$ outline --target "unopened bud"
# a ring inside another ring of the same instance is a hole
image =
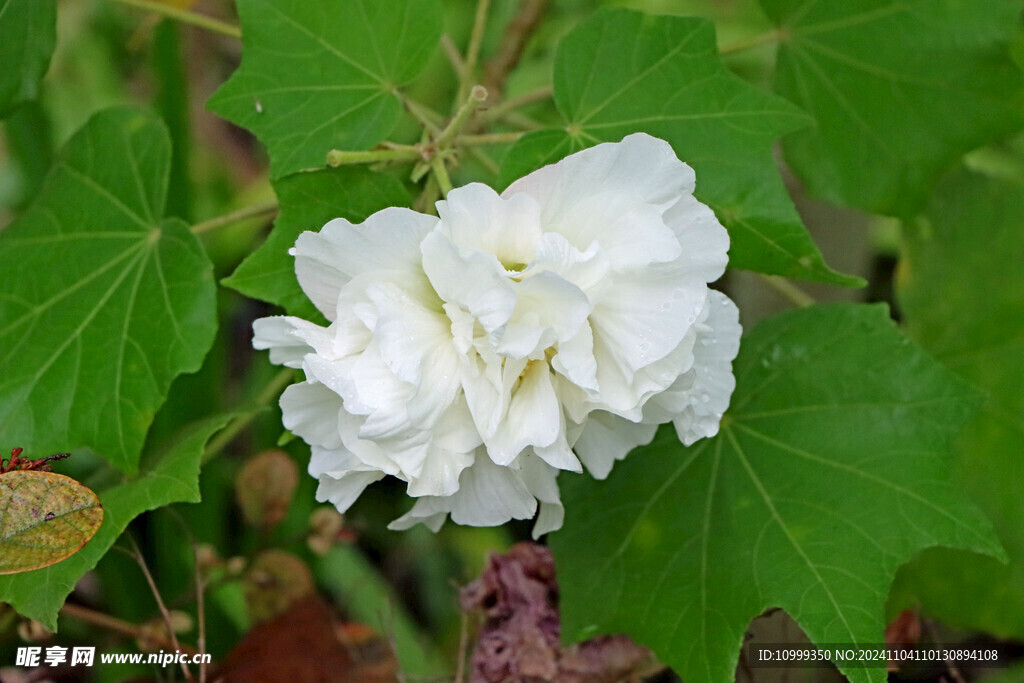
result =
[[[236,478],[236,492],[239,505],[247,522],[263,530],[269,530],[282,521],[286,515],[298,482],[298,470],[293,460],[281,450],[268,450],[257,455],[247,461]]]

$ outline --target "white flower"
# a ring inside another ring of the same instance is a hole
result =
[[[694,174],[662,140],[638,134],[574,154],[515,182],[501,195],[478,183],[453,190],[438,205],[439,219],[400,208],[383,209],[358,226],[336,218],[317,233],[303,232],[292,251],[300,286],[331,323],[327,328],[290,316],[256,320],[254,347],[270,350],[272,362],[303,370],[307,381],[288,387],[281,400],[286,427],[312,445],[311,474],[320,480],[317,496],[345,511],[369,484],[389,474],[405,481],[416,505],[390,526],[401,530],[421,522],[437,530],[449,514],[459,524],[492,525],[537,516],[535,536],[560,527],[563,513],[556,481],[558,470],[583,470],[601,479],[633,448],[650,441],[658,424],[671,421],[685,445],[715,434],[734,387],[731,365],[741,336],[736,308],[727,297],[706,287],[724,272],[729,237],[710,209],[693,198]]]

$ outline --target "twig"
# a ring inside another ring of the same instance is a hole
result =
[[[462,611],[461,619],[457,666],[454,683],[464,683],[465,669],[465,664],[468,648],[468,614]]]
[[[171,643],[175,650],[180,650],[182,645],[178,642],[170,614],[164,602],[143,555],[137,544],[130,534],[126,534],[127,539],[131,543],[134,557],[140,568],[153,594],[159,610],[166,626]],[[181,661],[180,665],[186,680],[193,681],[192,674],[185,663]]]
[[[442,196],[446,196],[453,188],[452,182],[447,171],[444,160],[440,157],[436,156],[431,159],[430,164],[433,174],[437,181],[438,186],[441,192]]]
[[[457,47],[452,39],[447,33],[441,36],[441,45],[456,75],[461,78],[465,70],[465,66],[461,55]]]
[[[502,94],[508,76],[518,63],[529,38],[539,24],[548,4],[548,0],[522,0],[518,12],[506,26],[498,49],[484,67],[484,84],[496,99]]]
[[[96,610],[72,603],[65,603],[60,609],[60,614],[114,633],[136,640],[143,638],[148,638],[156,642],[162,647],[172,647],[173,643],[168,639],[163,639],[160,635],[146,631],[143,627]],[[177,647],[183,652],[192,655],[199,654],[199,650],[190,647],[179,643]]]
[[[778,276],[762,274],[758,273],[763,281],[779,293],[798,307],[807,307],[815,304],[816,300],[797,286],[787,279]]]
[[[426,130],[435,135],[440,133],[440,128],[438,124],[443,118],[443,116],[426,105],[419,102],[396,88],[393,92],[395,96],[399,99],[403,106]]]
[[[500,165],[492,159],[484,150],[479,147],[472,146],[467,148],[468,153],[484,166],[488,171],[496,175],[500,172]]]
[[[334,149],[328,152],[326,162],[328,166],[335,167],[344,165],[367,164],[390,161],[414,161],[422,158],[421,152],[412,146],[405,148],[390,148],[361,151],[347,151]]]
[[[209,31],[236,38],[241,38],[242,33],[239,27],[226,22],[166,3],[153,0],[113,0],[121,3],[168,17]]]
[[[966,683],[962,674],[952,660],[945,658],[944,661],[947,671],[955,683]],[[922,619],[921,623],[923,627],[927,632],[929,637],[933,643],[939,642],[938,635],[931,621],[927,619]]]
[[[463,102],[468,96],[476,67],[483,36],[490,0],[478,0],[472,29],[460,79],[460,85],[456,102]]]
[[[521,131],[512,132],[484,134],[468,135],[463,135],[458,138],[458,143],[463,146],[470,147],[470,146],[499,144],[515,142],[521,138],[526,133]]]
[[[496,121],[501,119],[511,112],[524,106],[550,98],[553,94],[553,86],[545,86],[519,96],[505,100],[491,108],[481,114],[481,119],[487,123]]]
[[[488,98],[487,90],[481,86],[474,86],[466,99],[446,127],[439,135],[435,141],[438,148],[442,149],[448,146],[461,131],[477,108]]]
[[[246,428],[256,416],[279,394],[291,383],[296,371],[289,368],[284,368],[268,383],[254,401],[253,408],[245,413],[232,419],[207,445],[201,461],[205,463],[226,446],[242,431]]]
[[[203,221],[192,225],[190,230],[193,234],[197,235],[253,217],[269,215],[278,211],[278,203],[275,199],[252,205],[227,214]]]
[[[198,654],[206,654],[205,594],[206,585],[200,570],[199,545],[191,529],[180,513],[174,507],[166,507],[165,510],[171,515],[187,538],[192,550],[194,563],[193,572],[195,596],[197,608],[197,642]],[[199,665],[199,683],[206,683],[207,675],[207,666],[206,657],[201,657]]]

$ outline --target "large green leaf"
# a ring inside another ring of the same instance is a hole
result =
[[[137,476],[115,485],[97,491],[104,511],[103,522],[96,534],[80,551],[63,561],[45,568],[9,576],[0,576],[0,602],[10,603],[21,615],[40,621],[52,630],[56,629],[58,611],[81,577],[95,566],[133,519],[144,512],[177,502],[200,502],[198,479],[203,448],[210,436],[226,424],[232,415],[222,415],[194,424],[149,459]]]
[[[950,480],[946,444],[977,406],[978,395],[901,335],[883,307],[846,304],[805,309],[766,320],[745,338],[735,365],[737,389],[718,436],[684,449],[670,430],[663,430],[652,445],[630,455],[604,483],[562,475],[567,521],[551,541],[558,567],[566,635],[578,639],[596,632],[625,632],[652,648],[688,682],[732,681],[745,631],[751,619],[773,605],[787,610],[815,643],[877,643],[883,641],[885,599],[895,570],[921,548],[941,544],[995,554],[1001,551],[988,522]],[[885,668],[843,670],[852,681],[885,681]]]
[[[710,205],[731,233],[730,264],[735,267],[846,285],[859,285],[861,280],[830,271],[804,227],[789,198],[770,152],[775,138],[810,124],[808,117],[786,101],[754,88],[726,70],[717,55],[713,23],[700,19],[645,15],[625,10],[603,10],[578,25],[560,41],[555,59],[554,87],[556,103],[566,122],[564,128],[534,132],[521,139],[505,156],[501,179],[506,183],[542,165],[599,142],[614,141],[641,130],[670,142],[680,158],[696,169],[698,198]]]
[[[333,148],[352,150],[370,148],[390,134],[403,108],[393,91],[420,73],[441,39],[441,0],[239,0],[238,6],[243,32],[243,58],[241,66],[210,100],[207,106],[214,112],[255,133],[268,149],[274,178],[303,169],[324,166],[327,152]]]
[[[180,220],[162,219],[171,147],[165,128],[154,116],[133,108],[115,108],[96,115],[70,140],[30,209],[0,234],[0,271],[3,275],[0,312],[0,431],[7,441],[34,453],[65,451],[87,446],[128,472],[135,470],[147,428],[175,376],[198,368],[211,343],[216,328],[212,266],[196,239]]]
[[[300,288],[294,272],[294,258],[287,253],[303,231],[319,231],[329,220],[341,217],[357,224],[374,212],[390,206],[408,205],[410,198],[400,182],[389,176],[373,172],[361,167],[340,167],[312,173],[296,174],[273,183],[281,208],[272,231],[263,245],[243,261],[230,277],[223,280],[224,284],[248,296],[282,306],[291,314],[311,319],[320,318],[319,313]]]
[[[1024,392],[1020,387],[1024,367],[1024,185],[992,180],[960,170],[942,181],[928,209],[928,220],[909,232],[898,291],[909,334],[955,372],[989,394],[981,411],[955,443],[959,476],[980,506],[991,516],[1013,562],[1004,566],[987,557],[937,549],[924,555],[902,571],[897,585],[904,595],[893,597],[898,601],[921,601],[928,612],[946,621],[1007,637],[1024,638],[1024,500],[1020,478],[1024,468]]]
[[[761,5],[781,33],[775,90],[800,105],[817,119],[817,126],[785,138],[786,157],[811,192],[827,200],[881,213],[912,215],[919,211],[940,174],[968,150],[1024,126],[1024,76],[1009,55],[1009,43],[1020,22],[1021,0],[859,0],[855,2],[796,0],[761,0]]]
[[[19,104],[36,99],[39,83],[47,70],[56,41],[56,0],[0,0],[0,83],[0,117],[5,116]]]

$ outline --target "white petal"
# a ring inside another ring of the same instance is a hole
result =
[[[541,236],[540,219],[540,208],[534,199],[526,195],[503,198],[489,187],[480,183],[472,183],[448,192],[447,200],[436,202],[442,229],[452,242],[463,249],[478,250],[495,256],[506,269],[512,266],[524,266],[533,260],[537,239]]]
[[[565,280],[555,273],[547,271],[538,273],[513,285],[516,298],[516,304],[509,321],[495,337],[497,342],[495,346],[497,353],[512,358],[524,358],[547,348],[560,341],[567,340],[576,335],[586,321],[591,309],[587,296],[575,285]]]
[[[502,196],[509,197],[521,192],[532,196],[542,206],[541,219],[544,226],[554,226],[582,251],[596,240],[606,247],[629,246],[616,231],[610,229],[607,220],[576,221],[582,206],[588,218],[600,215],[602,205],[609,209],[605,216],[621,215],[621,206],[649,204],[662,211],[675,204],[680,195],[693,194],[694,174],[691,168],[680,161],[668,143],[641,133],[625,137],[620,143],[603,143],[572,155],[555,164],[544,167],[515,182],[506,189]],[[645,244],[670,243],[662,225],[652,227],[640,241]],[[635,241],[638,236],[634,233],[629,239]]]
[[[539,512],[532,531],[532,535],[535,540],[545,534],[561,528],[564,518],[564,507],[561,502],[557,481],[558,470],[551,467],[535,458],[527,457],[522,461],[521,476],[531,494],[540,501]]]
[[[467,311],[478,320],[488,332],[494,332],[506,324],[515,306],[515,294],[503,268],[494,255],[475,250],[462,251],[439,231],[433,231],[422,241],[423,268],[436,292],[444,302],[456,304]]]
[[[326,356],[332,356],[332,338],[329,331],[315,324],[296,317],[288,316],[275,316],[258,319],[253,322],[253,347],[258,350],[269,349],[272,363],[298,369],[302,368],[303,358],[310,353],[322,353]]]
[[[318,309],[330,320],[334,320],[341,289],[353,278],[364,272],[387,270],[419,270],[419,245],[423,238],[437,223],[436,218],[407,209],[391,207],[373,214],[362,224],[354,225],[341,218],[330,221],[318,232],[305,232],[300,235],[292,252],[295,257],[295,269],[298,280],[304,291]]]
[[[532,361],[522,374],[519,386],[512,395],[507,413],[493,436],[485,439],[488,452],[496,464],[508,465],[528,446],[548,446],[554,444],[560,433],[564,432],[560,406],[551,381],[551,375],[548,364],[542,361]]]
[[[686,446],[701,438],[713,436],[718,433],[721,418],[728,407],[735,384],[735,377],[732,371],[732,362],[738,351],[742,329],[738,320],[738,310],[729,298],[716,291],[710,291],[706,305],[707,317],[699,329],[698,340],[694,348],[694,368],[696,373],[693,386],[688,393],[691,399],[689,408],[673,420],[680,439]]]
[[[566,341],[559,343],[557,352],[552,359],[552,367],[559,373],[575,385],[589,392],[597,392],[599,388],[597,380],[597,364],[594,356],[593,337],[590,324],[585,322],[581,327],[578,333]]]
[[[594,310],[590,318],[595,340],[600,339],[622,368],[628,369],[626,376],[665,357],[677,347],[700,313],[707,293],[706,284],[699,279],[686,277],[674,269],[664,268],[651,268],[617,280],[594,304]]]
[[[343,410],[341,398],[322,384],[305,382],[289,386],[282,395],[280,401],[284,426],[309,444],[328,449],[339,449],[343,446],[337,427],[338,413]]]
[[[517,472],[509,468],[496,465],[484,454],[478,451],[474,464],[461,473],[459,490],[448,497],[428,496],[420,498],[410,511],[390,524],[388,528],[400,530],[408,528],[418,523],[436,523],[439,515],[450,513],[453,521],[459,524],[474,526],[496,526],[513,519],[526,519],[533,516],[537,508],[537,502]]]
[[[604,411],[595,411],[590,414],[581,434],[575,443],[574,449],[591,474],[598,479],[606,479],[615,462],[624,458],[632,449],[651,442],[657,429],[657,424],[634,423]]]
[[[348,509],[369,485],[383,478],[383,474],[376,471],[350,471],[336,478],[325,474],[319,477],[319,485],[316,492],[316,499],[321,502],[330,501],[342,514]]]
[[[680,257],[677,263],[685,267],[687,273],[707,282],[713,282],[722,276],[728,260],[729,236],[727,231],[719,222],[712,210],[691,196],[684,196],[664,214],[665,222],[675,233],[677,239],[682,248]]]

